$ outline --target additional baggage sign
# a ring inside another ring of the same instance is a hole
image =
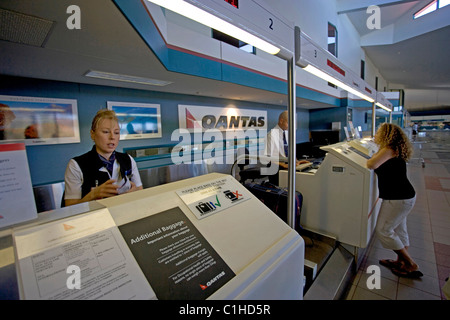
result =
[[[234,273],[178,206],[171,209],[119,226],[120,231],[139,265],[156,294],[157,298],[163,300],[204,300],[219,289],[235,276]]]
[[[243,194],[242,190],[246,188],[242,186],[238,186],[230,181],[230,177],[227,177],[206,183],[178,190],[176,192],[183,201],[199,220],[226,209],[248,199]]]
[[[14,144],[0,144],[0,228],[37,218],[37,212],[32,187],[31,179],[25,147],[24,143],[16,143]]]

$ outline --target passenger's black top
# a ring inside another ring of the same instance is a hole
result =
[[[393,200],[410,199],[415,196],[415,191],[407,177],[407,173],[406,162],[401,158],[396,157],[390,159],[374,170],[378,177],[379,198],[387,200]]]

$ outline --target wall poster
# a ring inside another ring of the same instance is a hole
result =
[[[22,142],[28,145],[60,144],[65,143],[80,143],[78,116],[77,105],[77,101],[72,99],[62,99],[35,97],[13,96],[6,96],[0,95],[0,143]]]
[[[107,101],[107,108],[116,112],[117,117],[119,118],[120,134],[120,140],[135,139],[158,138],[162,137],[161,119],[160,104],[133,103],[123,102],[117,102]]]

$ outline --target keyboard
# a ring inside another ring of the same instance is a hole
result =
[[[307,162],[309,163],[303,163],[296,166],[296,170],[299,171],[301,171],[307,168],[312,166],[313,163],[311,162]]]

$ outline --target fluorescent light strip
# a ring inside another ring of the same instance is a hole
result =
[[[280,52],[281,49],[260,38],[255,36],[250,33],[203,10],[193,5],[181,0],[148,0],[148,1],[177,13],[219,31],[249,44],[273,55],[274,55]]]
[[[359,97],[372,103],[376,101],[372,98],[356,90],[333,77],[324,72],[310,64],[303,68],[304,70],[309,72],[314,75],[319,77],[324,80],[329,82]]]
[[[377,106],[389,112],[393,111],[391,110],[393,109],[390,109],[387,107],[383,105],[379,102],[377,102],[376,105]]]
[[[149,85],[158,86],[165,86],[173,82],[159,80],[148,78],[134,76],[112,73],[105,72],[99,71],[91,71],[86,72],[85,76],[88,77],[102,79],[134,83]]]

